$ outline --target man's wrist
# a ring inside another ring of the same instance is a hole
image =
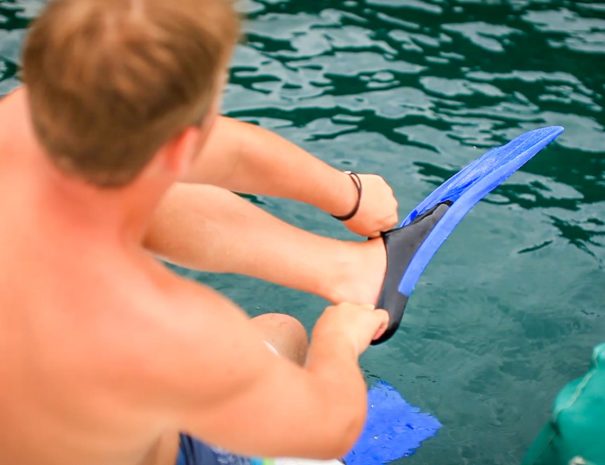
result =
[[[326,203],[322,209],[327,213],[336,218],[346,217],[355,209],[360,196],[359,189],[355,181],[351,176],[348,171],[339,171],[335,170],[335,174],[330,185],[330,195],[325,198]]]
[[[343,215],[336,215],[332,214],[332,217],[340,221],[347,221],[351,219],[356,215],[358,211],[360,206],[363,189],[361,180],[358,174],[354,172],[350,171],[345,171],[344,174],[348,175],[350,179],[355,187],[356,191],[356,199],[355,203],[353,207],[347,214]]]

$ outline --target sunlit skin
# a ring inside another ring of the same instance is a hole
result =
[[[0,273],[0,413],[0,463],[64,465],[174,465],[178,444],[178,431],[185,431],[241,454],[272,456],[339,457],[354,443],[365,417],[365,387],[356,358],[384,328],[388,316],[371,305],[342,304],[327,308],[316,324],[309,347],[298,323],[278,316],[252,321],[230,301],[207,287],[180,278],[166,269],[141,244],[151,224],[158,225],[157,245],[170,259],[169,239],[162,239],[162,215],[188,215],[173,209],[195,193],[170,191],[172,198],[158,210],[168,190],[187,173],[195,180],[195,169],[211,148],[221,122],[209,114],[200,128],[192,126],[165,143],[139,177],[125,188],[103,191],[56,170],[36,141],[29,123],[25,91],[21,89],[0,102],[0,210],[4,225],[0,230],[0,259],[5,266]],[[294,230],[272,218],[260,224],[282,228],[286,241],[295,239],[309,262],[332,246],[339,250],[336,263],[361,263],[362,258],[344,258],[348,249],[369,260],[364,269],[341,271],[341,294],[346,301],[347,282],[360,282],[372,265],[377,271],[374,281],[353,300],[362,303],[377,296],[384,271],[384,253],[380,239],[363,245],[325,240]],[[200,265],[242,268],[241,272],[282,275],[293,273],[293,269],[259,271],[258,261],[235,255],[220,260],[216,256],[200,254]],[[254,217],[265,213],[232,203]],[[267,339],[284,355],[278,357],[266,347]],[[308,282],[298,287],[312,288],[318,278],[307,275]],[[267,249],[250,247],[261,256]],[[193,242],[185,233],[184,246]],[[216,241],[211,249],[227,246]],[[218,215],[211,224],[221,224]]]
[[[201,270],[245,274],[319,295],[333,302],[347,301],[365,303],[376,301],[386,265],[384,247],[381,240],[339,241],[321,237],[285,223],[222,187],[236,191],[285,197],[309,203],[327,212],[348,212],[356,202],[357,193],[350,177],[327,165],[295,145],[264,129],[227,118],[221,117],[215,123],[206,145],[187,174],[186,182],[174,186],[164,198],[152,222],[145,242],[148,247],[159,254],[182,265]],[[397,204],[389,187],[380,176],[362,174],[363,190],[359,213],[345,224],[349,229],[362,235],[373,236],[391,228],[397,220]],[[334,219],[334,228],[340,228]]]
[[[179,183],[175,184],[164,197],[152,220],[144,242],[149,249],[167,259],[184,266],[205,271],[244,274],[319,295],[334,303],[346,301],[361,303],[376,302],[386,267],[386,258],[382,241],[336,241],[293,227],[240,198],[231,191],[282,197],[310,204],[329,214],[343,215],[351,211],[357,200],[358,193],[350,177],[313,156],[301,148],[270,131],[226,117],[217,117],[202,148]],[[389,185],[379,175],[359,174],[363,188],[358,212],[344,224],[350,231],[365,237],[377,237],[397,224],[397,202]]]

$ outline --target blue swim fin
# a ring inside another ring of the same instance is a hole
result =
[[[392,461],[411,455],[420,447],[422,442],[434,436],[441,427],[440,422],[430,414],[421,412],[419,408],[408,403],[393,387],[384,381],[380,381],[369,389],[368,396],[368,416],[362,433],[352,450],[344,458],[345,465],[383,465]]]
[[[424,441],[436,435],[441,426],[440,422],[430,414],[422,412],[419,407],[409,404],[394,387],[383,381],[379,381],[368,390],[368,407],[367,416],[363,431],[351,451],[341,460],[315,460],[291,458],[263,459],[250,459],[246,463],[252,465],[384,465],[398,459],[414,454]]]
[[[462,169],[436,189],[424,200],[404,219],[399,228],[383,234],[388,260],[387,271],[377,306],[388,311],[390,317],[389,326],[381,338],[372,343],[378,344],[387,340],[393,335],[399,326],[407,302],[420,276],[435,253],[451,233],[456,226],[477,202],[498,186],[563,132],[564,128],[557,126],[534,130],[521,135],[503,146],[492,149]]]

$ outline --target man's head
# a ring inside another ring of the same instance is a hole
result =
[[[61,170],[101,187],[123,187],[138,176],[161,147],[189,126],[199,125],[209,116],[221,87],[223,73],[239,33],[237,17],[229,0],[52,0],[30,29],[23,53],[23,77],[27,87],[32,120],[37,137],[54,162]]]

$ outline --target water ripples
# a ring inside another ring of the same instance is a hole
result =
[[[475,208],[436,256],[419,283],[399,334],[388,344],[364,355],[369,377],[384,377],[403,391],[409,401],[437,414],[445,427],[434,441],[406,463],[516,463],[542,421],[559,387],[582,370],[592,347],[605,335],[605,115],[605,2],[558,0],[511,0],[493,3],[480,0],[243,0],[238,4],[246,16],[246,42],[236,50],[224,105],[227,114],[273,128],[338,167],[382,173],[392,184],[405,214],[427,193],[485,150],[538,126],[563,125],[567,130],[556,142]],[[0,0],[0,95],[17,85],[18,58],[25,25],[43,4],[42,0]],[[247,308],[319,308],[316,300],[273,288],[256,282],[203,277]],[[254,199],[275,213],[319,232],[335,233],[329,218],[312,210],[259,198]],[[303,311],[296,315],[310,325],[315,314]],[[250,304],[250,295],[262,296]]]
[[[418,148],[417,174],[431,172],[424,180],[434,186],[484,150],[537,126],[564,125],[567,130],[554,149],[525,168],[532,176],[526,184],[499,189],[498,195],[523,208],[583,210],[586,204],[598,203],[601,211],[605,210],[605,176],[603,103],[605,72],[599,64],[605,52],[605,10],[594,3],[519,1],[486,5],[482,2],[397,1],[391,0],[324,2],[281,1],[246,1],[242,8],[251,15],[246,27],[247,43],[239,48],[235,58],[225,108],[232,115],[280,128],[304,128],[304,142],[312,143],[320,140],[345,141],[350,134],[371,133],[384,140],[384,150],[410,155],[406,148]],[[552,224],[564,238],[566,229],[586,232],[591,239],[602,234],[603,227],[584,229],[591,216],[573,224],[563,217]],[[579,239],[571,243],[597,256],[601,241]],[[556,193],[565,190],[565,185],[575,193],[556,197]],[[424,149],[440,156],[426,157]],[[545,215],[559,217],[557,212],[547,211]]]

